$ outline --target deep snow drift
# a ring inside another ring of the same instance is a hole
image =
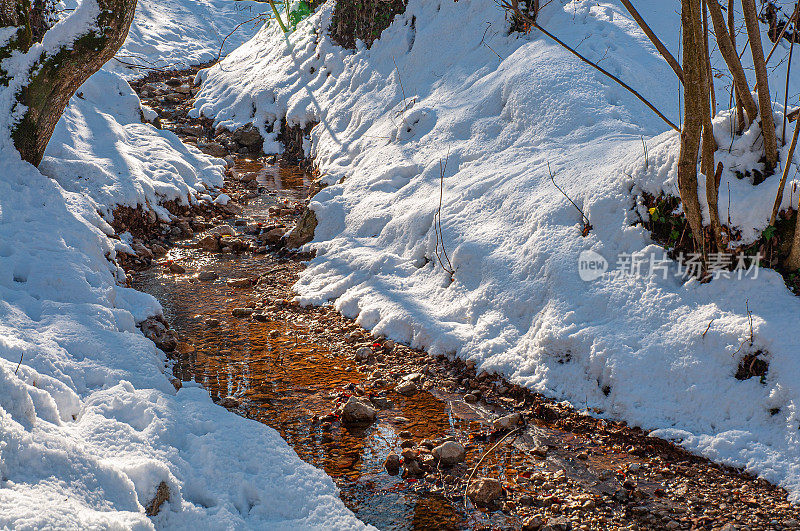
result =
[[[318,252],[296,287],[303,303],[331,303],[375,332],[431,351],[474,359],[480,368],[503,373],[516,383],[652,430],[712,459],[746,468],[787,488],[793,501],[800,501],[800,365],[796,338],[800,301],[786,289],[780,276],[770,269],[704,284],[674,277],[679,265],[667,260],[668,275],[606,276],[589,283],[578,277],[578,258],[584,250],[599,253],[614,267],[634,252],[661,259],[664,253],[638,224],[635,196],[642,190],[674,193],[678,135],[629,94],[538,33],[508,35],[505,16],[492,0],[412,1],[371,48],[349,52],[332,43],[326,32],[333,6],[326,5],[287,39],[269,27],[201,76],[204,82],[195,110],[230,128],[252,121],[266,134],[265,150],[278,148],[268,130],[285,115],[290,125],[321,122],[312,132],[311,153],[329,184],[310,204],[320,221],[312,247]],[[677,124],[679,118],[678,82],[669,68],[617,2],[556,1],[542,11],[538,22],[641,91]],[[720,190],[731,188],[731,221],[751,240],[766,226],[779,174],[757,187],[733,177],[728,161],[751,166],[755,134],[750,134],[719,156],[727,165]],[[679,3],[652,0],[636,4],[677,56]],[[764,380],[734,378],[740,359],[761,349],[768,354],[769,370]],[[441,232],[454,271],[453,281],[439,264],[435,220],[439,203],[440,166],[446,159]],[[560,187],[585,210],[594,228],[587,237],[581,237],[581,215],[550,182],[548,162]],[[773,96],[782,101],[782,67],[773,71]],[[728,102],[724,80],[717,80],[717,102]],[[718,138],[725,139],[725,112],[716,119]],[[753,345],[746,307],[752,312]]]
[[[319,470],[301,461],[275,430],[233,414],[213,404],[205,391],[191,384],[176,392],[165,376],[165,357],[136,327],[136,323],[161,311],[154,298],[119,285],[125,274],[109,261],[119,244],[106,220],[116,204],[156,206],[162,200],[197,201],[220,185],[222,163],[182,144],[174,134],[140,123],[138,99],[120,75],[103,70],[91,78],[73,98],[49,146],[41,172],[21,160],[8,137],[13,101],[9,90],[0,91],[0,528],[221,528],[359,529],[364,527],[342,503],[332,480]],[[142,1],[127,49],[146,49],[140,39],[147,29],[164,37],[159,26],[170,21],[147,17],[163,8],[158,2]],[[167,37],[178,54],[182,47],[210,52],[217,46],[204,35],[177,31],[182,27],[179,19]],[[143,513],[162,480],[170,487],[170,500],[153,519]],[[221,7],[204,1],[186,0],[169,8],[199,14]],[[54,34],[80,30],[62,25]],[[156,46],[149,59],[158,60],[162,49]],[[215,14],[229,17],[228,28],[234,24],[231,11]],[[25,65],[25,57],[12,57],[17,65]]]

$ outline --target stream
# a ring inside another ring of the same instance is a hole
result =
[[[494,374],[480,373],[463,361],[432,356],[372,335],[328,306],[302,307],[293,302],[291,288],[309,256],[288,252],[277,243],[262,246],[264,233],[277,227],[290,228],[301,214],[315,179],[301,168],[258,153],[237,153],[223,190],[243,205],[240,213],[192,218],[192,236],[157,242],[168,247],[168,255],[155,259],[150,267],[132,274],[133,287],[157,297],[164,309],[164,316],[178,336],[178,347],[168,355],[175,379],[199,382],[220,405],[276,429],[302,459],[324,470],[339,485],[342,500],[360,519],[381,529],[715,529],[729,522],[755,529],[795,529],[799,511],[787,502],[784,490],[736,470],[712,463],[632,426],[596,417],[600,412],[581,411],[514,386]],[[191,80],[195,71],[157,74],[133,84],[143,98],[184,141],[198,145],[218,142],[207,123],[202,138],[180,132],[192,120],[185,114],[191,104],[191,90],[171,94],[168,88]],[[369,424],[354,426],[343,423],[339,406],[354,396],[375,405],[378,417]],[[462,462],[443,467],[431,454],[432,448],[448,441],[458,442],[467,450]],[[477,480],[496,481],[501,487],[485,504],[464,493]],[[216,230],[223,249],[207,250],[198,243]],[[404,457],[399,470],[384,466],[390,454]],[[399,392],[400,385],[413,381],[413,392]],[[505,427],[498,419],[515,418]]]

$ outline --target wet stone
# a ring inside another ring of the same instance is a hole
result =
[[[468,497],[475,503],[479,505],[489,505],[500,497],[503,489],[501,484],[498,480],[491,478],[479,478],[472,481],[469,486],[467,492]]]

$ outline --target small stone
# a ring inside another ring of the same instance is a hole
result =
[[[399,471],[401,462],[400,458],[397,454],[391,453],[387,457],[384,466],[387,471],[390,475],[396,475]]]
[[[465,460],[466,454],[466,449],[460,443],[452,441],[448,441],[434,448],[432,452],[434,456],[438,458],[440,463],[445,466],[452,466]]]
[[[232,315],[235,317],[244,318],[242,317],[247,317],[251,316],[254,312],[255,311],[251,308],[234,308],[232,311]]]
[[[538,515],[537,515],[526,518],[523,522],[522,529],[524,531],[537,531],[541,529],[545,522],[544,518]]]
[[[531,451],[531,455],[532,454],[537,457],[543,458],[547,456],[548,448],[545,446],[540,446],[542,445],[534,447]]]
[[[152,252],[157,256],[162,256],[167,254],[167,249],[162,246],[158,244],[153,244],[151,247]]]
[[[177,274],[182,274],[186,272],[186,269],[182,266],[181,265],[171,261],[170,260],[167,264],[167,269],[168,267],[169,272]]]
[[[204,324],[208,327],[215,327],[219,326],[220,322],[220,320],[216,318],[209,318],[205,319]]]
[[[570,531],[572,528],[572,522],[568,519],[564,517],[558,517],[556,518],[550,518],[541,528],[542,531]]]
[[[204,272],[200,272],[197,276],[197,279],[201,281],[211,281],[215,280],[219,278],[219,276],[216,272],[208,271],[202,271]]]
[[[240,401],[234,397],[229,395],[221,399],[218,403],[220,406],[228,408],[238,407],[240,405]]]
[[[342,408],[341,417],[343,423],[347,425],[369,424],[375,420],[377,416],[376,410],[369,405],[352,395]]]
[[[407,461],[416,460],[419,455],[419,451],[412,449],[414,448],[404,448],[402,452],[401,451],[401,455],[405,461]]]
[[[520,423],[521,419],[521,414],[516,412],[495,420],[493,423],[494,430],[510,430],[516,427]]]
[[[411,460],[404,463],[404,477],[417,477],[423,475],[424,473],[419,463],[415,460]]]
[[[269,245],[276,245],[280,242],[283,237],[285,233],[284,229],[280,228],[276,228],[268,231],[262,235],[260,239]]]
[[[219,240],[215,235],[209,235],[200,239],[197,243],[197,247],[205,251],[218,252],[221,248]]]
[[[248,277],[245,278],[233,279],[228,280],[226,283],[229,287],[238,288],[245,288],[253,286],[253,279]]]
[[[355,356],[356,361],[367,361],[371,355],[373,357],[373,352],[371,348],[367,347],[361,347],[356,351]]]
[[[411,396],[415,394],[418,390],[418,386],[412,380],[407,380],[402,383],[395,388],[395,391],[402,395],[407,396]]]
[[[472,481],[469,486],[467,492],[468,497],[475,503],[479,505],[488,505],[501,496],[503,488],[501,484],[498,480],[491,478],[479,478]]]
[[[470,393],[471,394],[466,394],[464,397],[464,401],[467,403],[472,404],[476,403],[478,401],[478,397],[474,394]]]

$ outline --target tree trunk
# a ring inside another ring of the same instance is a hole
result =
[[[757,113],[757,107],[750,91],[748,82],[734,45],[732,36],[726,28],[720,6],[717,0],[708,0],[708,6],[720,51],[732,75],[736,94],[737,101],[742,105],[749,121],[755,120]],[[728,4],[731,10],[732,4]],[[739,117],[742,122],[743,117]]]
[[[703,112],[701,100],[708,101],[708,93],[703,83],[703,65],[697,58],[702,57],[702,40],[698,41],[701,25],[700,0],[682,0],[681,16],[683,29],[684,114],[677,173],[678,187],[685,213],[698,248],[704,251],[704,234],[701,211],[698,197],[697,162],[703,124]]]
[[[699,105],[703,120],[702,133],[702,147],[701,170],[706,180],[706,196],[714,245],[717,251],[722,252],[724,248],[722,238],[721,225],[718,210],[718,192],[715,168],[715,153],[717,146],[713,131],[712,115],[714,111],[713,104],[709,102],[710,95],[713,103],[713,86],[708,44],[706,8],[705,0],[702,5],[703,17],[703,24],[697,24],[696,28],[700,30],[703,35],[695,35],[696,41],[702,45],[701,53],[695,56],[698,63],[698,69],[702,78],[703,89],[705,96],[700,99]]]
[[[734,0],[728,0],[727,14],[728,32],[733,51],[738,56],[736,41],[735,14],[734,13]],[[746,118],[744,112],[744,105],[739,90],[734,87],[733,92],[736,104],[737,132],[741,134],[747,125]],[[749,86],[747,86],[747,93],[750,94],[749,90]],[[752,96],[749,97],[752,101]]]
[[[29,80],[17,93],[15,111],[20,112],[21,118],[12,129],[12,138],[23,159],[35,165],[39,164],[56,125],[74,92],[94,73],[115,54],[124,42],[134,15],[137,0],[96,0],[99,11],[93,25],[70,42],[54,49],[38,51],[39,57],[30,57]],[[15,52],[30,53],[36,35],[46,32],[40,7],[32,6],[29,0],[0,0],[0,27],[18,27],[16,36],[0,48],[0,60]],[[8,86],[11,76],[0,68],[0,85]],[[80,6],[69,18],[77,14],[83,16]],[[71,24],[68,18],[63,25]]]
[[[776,166],[778,157],[777,144],[766,66],[764,58],[756,9],[754,0],[742,0],[743,11],[755,70],[762,134],[764,142],[765,174],[769,175]]]

